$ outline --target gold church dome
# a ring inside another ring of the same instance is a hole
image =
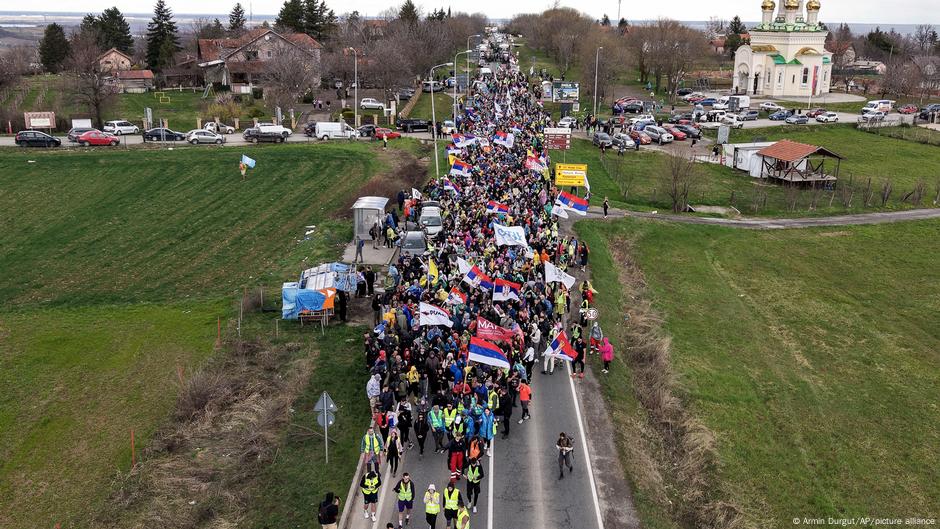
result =
[[[820,9],[821,5],[819,1],[820,0],[809,0],[807,4],[806,5],[807,10],[810,11],[817,11]]]
[[[800,5],[798,4],[800,4],[799,0],[785,0],[784,5],[785,9],[792,10],[799,9]]]
[[[768,11],[767,10],[771,11],[775,9],[776,7],[774,0],[763,0],[762,6],[762,10]]]

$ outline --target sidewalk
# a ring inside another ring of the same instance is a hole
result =
[[[385,266],[389,264],[396,254],[398,248],[386,248],[380,245],[378,249],[373,249],[371,241],[366,241],[363,250],[363,260],[361,264]],[[356,245],[355,240],[346,245],[343,254],[342,261],[346,263],[353,263],[356,255]]]

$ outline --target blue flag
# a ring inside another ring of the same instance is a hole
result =
[[[241,162],[250,168],[254,168],[256,164],[255,160],[246,156],[247,155],[242,155]]]

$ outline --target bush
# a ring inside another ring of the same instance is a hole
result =
[[[255,105],[253,105],[247,108],[246,113],[249,118],[262,118],[267,115],[266,111],[262,107]]]

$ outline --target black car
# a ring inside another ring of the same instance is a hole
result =
[[[360,126],[357,130],[361,137],[375,137],[376,133],[376,125],[372,124],[367,124]]]
[[[257,128],[252,127],[244,130],[243,135],[244,140],[248,142],[255,143],[263,142],[282,143],[285,141],[285,136],[276,132],[262,132]]]
[[[689,88],[681,88],[676,91],[676,95],[681,96],[689,95],[689,94],[693,93],[693,89]]]
[[[700,139],[702,135],[700,130],[694,126],[682,124],[676,124],[674,127],[678,130],[682,131],[689,138]]]
[[[622,107],[624,112],[631,113],[639,113],[644,110],[644,106],[642,102],[633,101],[628,103]]]
[[[153,128],[144,132],[143,137],[143,141],[184,141],[186,137],[186,134],[166,128]]]
[[[308,137],[314,137],[316,132],[316,128],[317,122],[309,122],[304,125],[303,129],[303,133]]]
[[[690,121],[694,121],[694,115],[690,111],[685,113],[677,114],[673,114],[668,120],[669,123],[677,124],[684,120]]]
[[[26,130],[18,132],[15,137],[15,144],[22,147],[57,147],[61,145],[61,140],[50,135],[39,131]]]
[[[422,131],[420,130],[426,131],[430,130],[431,124],[428,120],[405,118],[401,118],[396,121],[396,128],[405,132]]]
[[[97,129],[90,127],[73,127],[67,134],[67,139],[71,142],[77,142],[78,137],[86,132],[97,130]]]
[[[940,114],[940,104],[930,104],[920,110],[919,114],[919,118],[923,120],[930,120],[930,113]]]

